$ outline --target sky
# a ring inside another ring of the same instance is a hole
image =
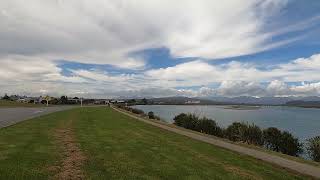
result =
[[[0,0],[0,96],[6,93],[33,96],[45,95],[56,96],[64,95],[93,98],[136,97],[163,97],[172,96],[209,97],[224,96],[228,97],[243,96],[320,96],[320,0],[248,0],[244,1],[230,0],[120,0]]]

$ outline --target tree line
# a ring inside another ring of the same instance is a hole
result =
[[[214,120],[204,117],[200,117],[194,114],[188,114],[182,113],[174,117],[174,124],[181,127],[208,134],[223,138],[225,138],[235,142],[241,142],[258,146],[266,148],[270,150],[293,156],[299,156],[303,151],[303,144],[299,142],[298,138],[294,137],[292,134],[286,131],[282,131],[274,127],[263,129],[255,125],[242,122],[235,122],[230,125],[226,128],[220,127]],[[318,136],[307,140],[306,146],[307,152],[311,159],[320,162],[320,136]]]
[[[130,107],[131,106],[126,106],[122,104],[115,105],[117,106],[115,107],[120,108],[133,113],[144,117],[148,117],[150,119],[160,120],[160,117],[155,115],[154,112],[151,111],[146,114],[144,111],[139,109]]]

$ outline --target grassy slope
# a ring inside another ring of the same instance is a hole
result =
[[[125,179],[129,178],[144,179],[242,179],[254,178],[283,179],[304,179],[281,169],[246,156],[245,156],[204,143],[193,140],[183,136],[168,132],[135,120],[110,109],[102,108],[80,108],[63,112],[59,112],[32,120],[26,121],[14,126],[0,129],[0,179],[46,179],[52,175],[47,169],[51,166],[56,165],[59,161],[59,151],[54,143],[53,137],[53,130],[62,124],[68,119],[73,118],[76,136],[80,144],[81,148],[88,158],[87,162],[84,166],[84,171],[89,179]]]
[[[25,103],[21,103],[14,101],[0,100],[0,108],[3,107],[36,107],[45,106],[41,104],[39,104]]]
[[[55,127],[65,119],[68,114],[67,112],[57,112],[49,115],[22,122],[16,125],[0,129],[0,179],[47,179],[50,175],[47,170],[47,167],[51,166],[57,162],[55,161],[59,158],[57,149],[53,142],[52,132]]]
[[[128,117],[122,114],[117,113],[110,109],[97,108],[85,109],[81,114],[82,120],[77,123],[76,131],[82,147],[89,156],[89,161],[85,167],[88,177],[95,179],[107,179],[112,178],[116,179],[129,177],[151,179],[212,179],[216,178],[221,179],[257,178],[284,179],[294,179],[295,177],[282,170],[273,167],[269,164],[261,162],[249,157],[245,156],[204,143],[151,126]]]

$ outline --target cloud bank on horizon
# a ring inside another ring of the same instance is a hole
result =
[[[320,15],[317,11],[320,7],[320,1],[311,0],[307,3],[295,0],[249,0],[243,1],[227,0],[223,1],[205,0],[196,1],[190,0],[142,0],[138,1],[128,0],[71,0],[67,1],[35,0],[24,1],[20,0],[2,0],[0,4],[0,93],[35,95],[66,95],[90,97],[145,96],[255,96],[320,96]]]

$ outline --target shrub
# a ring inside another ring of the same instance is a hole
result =
[[[198,122],[198,117],[196,115],[192,114],[186,114],[182,113],[180,114],[176,116],[175,116],[174,120],[174,124],[178,126],[185,127],[183,128],[189,129],[196,130],[197,120]]]
[[[187,114],[183,113],[180,114],[176,116],[175,116],[173,120],[174,120],[174,124],[178,126],[183,127],[184,121],[187,117]]]
[[[267,148],[274,151],[280,152],[293,156],[297,156],[303,151],[301,142],[300,144],[299,141],[299,140],[293,136],[293,135],[286,131],[282,132],[278,129],[274,127],[270,127],[272,128],[265,129],[263,132],[264,143],[266,147]]]
[[[310,157],[312,159],[315,161],[320,162],[320,136],[316,136],[316,137],[308,139],[307,142],[307,150]]]
[[[244,131],[244,138],[243,136],[244,141],[248,143],[249,144],[259,145],[263,145],[264,143],[263,138],[263,134],[261,129],[259,129],[261,128],[253,124],[248,126],[247,126]]]
[[[229,140],[234,141],[245,141],[246,139],[244,137],[245,133],[247,130],[248,126],[244,123],[235,122],[230,125],[229,125],[225,131],[225,135]]]
[[[131,112],[136,114],[143,115],[144,113],[145,112],[139,109],[133,108],[131,108]]]
[[[214,120],[209,119],[205,117],[201,118],[201,119],[197,116],[194,114],[187,114],[181,113],[174,118],[174,124],[178,126],[185,127],[183,128],[194,130],[200,132],[217,136],[222,137],[223,135],[222,130],[217,124]]]
[[[303,148],[302,150],[302,145],[297,138],[296,139],[293,135],[286,131],[284,131],[281,136],[280,150],[282,153],[287,154],[293,156],[298,156],[301,152],[302,154]]]
[[[148,115],[149,119],[155,119],[155,116],[153,112],[151,111],[147,113],[149,114]]]
[[[203,118],[198,120],[196,127],[196,130],[200,132],[202,132],[208,134],[214,135],[219,137],[223,137],[222,130],[217,124],[214,120],[209,119],[205,117]]]
[[[267,149],[268,149],[279,152],[280,151],[281,139],[280,140],[281,135],[281,131],[278,129],[274,127],[271,127],[264,130],[263,131],[263,135],[264,143]]]
[[[286,131],[282,132],[278,129],[273,127],[266,129],[262,131],[259,127],[253,124],[249,125],[245,123],[234,122],[225,129],[220,128],[214,120],[209,119],[205,117],[201,118],[193,114],[188,114],[182,113],[174,117],[174,124],[178,126],[204,133],[214,135],[220,137],[225,137],[232,141],[241,141],[246,143],[251,144],[262,146],[263,145],[267,148],[274,151],[281,152],[293,156],[297,156],[303,151],[301,143],[293,135]],[[319,156],[320,150],[320,136],[309,141],[309,146],[308,150],[311,157],[319,161],[320,155]],[[154,116],[153,112],[149,112],[148,115]]]

